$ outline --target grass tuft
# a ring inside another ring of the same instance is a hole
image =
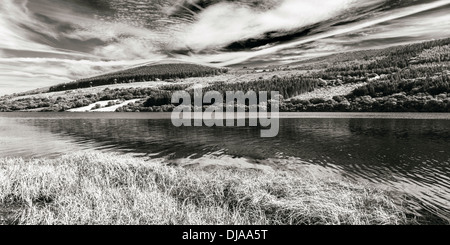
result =
[[[199,169],[191,169],[167,166],[158,162],[151,162],[131,157],[112,154],[71,154],[52,160],[45,159],[25,161],[21,159],[0,159],[0,224],[43,224],[47,225],[60,224],[173,224],[189,225],[200,224],[252,225],[319,224],[333,225],[342,224],[361,225],[376,224],[413,224],[416,220],[406,215],[405,208],[394,203],[386,192],[339,180],[320,180],[308,173],[294,173],[282,171],[267,172],[227,168]]]

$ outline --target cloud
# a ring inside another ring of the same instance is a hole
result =
[[[26,6],[27,0],[2,0],[0,7],[0,33],[3,35],[0,39],[0,49],[15,49],[39,51],[49,51],[54,52],[55,50],[48,46],[31,41],[33,34],[28,31],[24,27],[34,30],[37,29],[49,35],[53,35],[45,26],[34,20],[30,17],[29,12]]]
[[[445,6],[450,4],[450,0],[441,0],[432,2],[389,11],[387,11],[370,19],[334,28],[322,33],[311,35],[304,38],[286,43],[281,44],[261,50],[230,53],[223,53],[206,56],[197,55],[190,58],[194,61],[215,62],[225,66],[230,65],[238,64],[259,56],[267,56],[281,51],[287,49],[292,49],[300,46],[301,45],[340,35],[357,32],[380,24],[415,15],[422,12],[428,11]],[[397,29],[390,28],[387,32],[396,32],[402,35],[407,32],[411,25],[406,25]],[[450,17],[448,14],[441,17],[447,21]],[[447,33],[447,38],[450,34],[447,30],[444,34]],[[425,28],[429,28],[429,25],[424,25]],[[335,50],[335,52],[339,52],[343,50]],[[382,35],[380,32],[378,35]],[[442,37],[442,32],[440,36]]]
[[[81,7],[68,1],[40,0],[29,1],[25,0],[2,0],[0,7],[0,32],[3,36],[0,40],[0,49],[49,53],[71,55],[69,54],[79,55],[84,52],[86,56],[97,56],[97,58],[116,59],[139,59],[145,57],[152,58],[156,52],[160,51],[159,44],[164,42],[166,35],[141,26],[135,26],[128,23],[102,20],[92,13],[86,12],[86,7]],[[91,46],[86,48],[84,44],[92,40]]]
[[[65,37],[80,40],[86,40],[95,39],[102,40],[105,44],[93,47],[91,54],[101,57],[115,60],[120,59],[128,60],[145,58],[150,59],[159,58],[161,53],[161,46],[165,39],[164,35],[144,28],[131,26],[121,23],[105,23],[96,21],[87,26],[85,26],[65,35]]]
[[[392,20],[388,23],[371,28],[362,30],[363,35],[358,39],[362,41],[374,39],[386,39],[403,37],[410,38],[418,37],[420,39],[430,39],[441,36],[441,35],[447,33],[450,37],[450,17],[448,13],[448,9],[442,9],[428,13],[409,16],[405,18]]]
[[[267,32],[276,31],[290,31],[329,19],[343,12],[356,2],[354,0],[325,0],[321,1],[311,0],[283,0],[278,7],[263,11],[253,9],[245,5],[232,2],[223,2],[209,7],[196,16],[197,20],[185,28],[187,30],[179,35],[180,44],[196,51],[207,49],[219,48],[232,42],[260,36]]]

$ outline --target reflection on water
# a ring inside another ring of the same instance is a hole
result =
[[[156,116],[149,120],[141,115],[128,119],[132,114],[117,114],[103,118],[102,114],[93,114],[83,117],[64,114],[64,116],[44,117],[0,117],[0,156],[43,157],[54,157],[60,154],[82,150],[96,150],[132,153],[154,158],[166,158],[177,163],[189,159],[193,160],[211,156],[223,157],[222,164],[232,163],[232,159],[245,159],[255,164],[282,164],[288,163],[292,165],[310,164],[330,169],[355,180],[369,182],[384,187],[411,194],[420,200],[423,207],[450,220],[450,120],[431,120],[364,118],[283,118],[280,122],[280,134],[274,138],[260,138],[260,128],[244,127],[235,128],[217,127],[213,128],[201,127],[175,128],[169,120]]]

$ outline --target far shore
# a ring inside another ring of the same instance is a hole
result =
[[[427,112],[279,112],[278,117],[282,119],[291,119],[314,118],[318,119],[323,118],[337,119],[342,118],[367,119],[405,119],[450,120],[450,113],[434,112],[429,113]],[[110,110],[92,111],[81,111],[65,112],[0,112],[0,117],[21,118],[33,117],[34,118],[94,118],[99,117],[104,118],[119,119],[123,118],[132,119],[171,119],[171,112],[114,112]],[[239,114],[234,113],[236,119],[237,114],[246,118],[250,118],[249,113]],[[222,117],[226,118],[227,114],[225,112]]]

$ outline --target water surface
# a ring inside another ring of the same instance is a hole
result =
[[[347,113],[343,114],[329,113],[281,113],[279,136],[272,138],[260,138],[260,128],[248,127],[185,127],[177,128],[171,125],[170,114],[155,113],[8,113],[0,115],[0,157],[56,157],[65,153],[87,150],[128,153],[151,158],[164,158],[175,163],[205,159],[221,159],[226,164],[235,164],[240,161],[273,168],[284,168],[288,166],[314,165],[358,181],[367,182],[385,188],[410,194],[419,200],[418,206],[450,220],[450,114],[372,113]]]

